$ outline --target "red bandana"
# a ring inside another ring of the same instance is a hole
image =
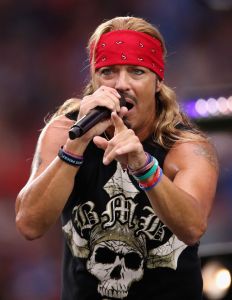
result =
[[[117,30],[106,33],[101,36],[96,48],[95,57],[95,70],[105,66],[116,65],[130,65],[141,66],[146,67],[154,72],[163,80],[164,76],[164,66],[163,53],[161,43],[158,39],[152,37],[148,34],[132,30]],[[91,59],[92,61],[92,54]]]

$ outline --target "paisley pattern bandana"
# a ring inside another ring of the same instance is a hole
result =
[[[95,63],[94,65],[96,70],[102,67],[116,65],[132,65],[145,67],[151,70],[157,74],[162,81],[164,78],[164,65],[163,52],[161,42],[157,39],[152,37],[148,34],[132,30],[115,30],[101,35],[101,36],[96,46],[95,53]],[[90,48],[91,50],[91,56],[90,54],[91,62],[93,59],[94,45],[92,44]]]

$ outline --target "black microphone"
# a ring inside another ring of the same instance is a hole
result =
[[[69,138],[72,140],[76,138],[80,137],[95,125],[99,122],[110,117],[111,113],[111,112],[108,108],[99,106],[89,111],[89,113],[85,115],[72,126],[69,131]],[[119,100],[120,102],[120,107],[125,106],[127,104],[124,96],[120,91],[119,93],[121,97]]]

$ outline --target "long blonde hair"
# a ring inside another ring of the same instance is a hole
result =
[[[175,142],[196,141],[201,141],[205,140],[204,134],[192,124],[188,118],[181,112],[178,104],[174,90],[163,83],[160,92],[155,95],[156,107],[156,121],[153,128],[153,141],[168,150]],[[160,40],[163,50],[164,60],[167,53],[164,40],[158,29],[144,19],[135,17],[116,17],[103,23],[98,26],[90,38],[87,49],[90,56],[90,45],[94,44],[96,46],[102,34],[116,30],[133,30],[145,33]],[[71,111],[78,110],[79,102],[74,99],[69,99],[61,106],[54,116],[67,113]],[[92,94],[95,90],[93,82],[93,75],[91,79],[84,89],[83,96]],[[91,75],[95,73],[94,66],[94,59],[95,47],[93,47],[93,59],[90,67]],[[187,130],[183,130],[184,127]]]

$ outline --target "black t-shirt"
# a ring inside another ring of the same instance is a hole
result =
[[[63,262],[62,295],[62,300],[132,299],[137,300],[151,299],[158,300],[173,300],[177,299],[200,300],[202,293],[202,281],[199,258],[197,253],[198,245],[188,246],[182,242],[161,222],[152,208],[146,194],[139,187],[137,183],[126,171],[122,169],[120,164],[114,161],[108,166],[103,165],[102,161],[103,151],[98,148],[91,142],[84,155],[84,162],[75,179],[75,185],[62,214],[62,226],[65,237]],[[156,157],[162,168],[166,153],[162,148],[147,140],[143,144],[145,150]]]

